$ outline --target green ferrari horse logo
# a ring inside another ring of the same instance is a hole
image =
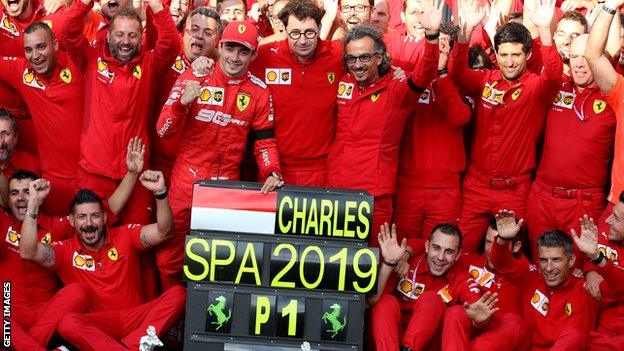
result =
[[[211,324],[217,324],[216,330],[218,330],[226,323],[230,320],[231,316],[231,308],[229,309],[227,317],[224,310],[227,300],[224,296],[220,295],[214,300],[218,303],[214,304],[210,304],[207,309],[208,313],[211,315],[215,315],[217,320]]]
[[[331,329],[328,329],[326,332],[333,333],[331,337],[334,338],[340,332],[344,329],[347,323],[346,315],[343,318],[342,324],[339,319],[341,312],[341,306],[337,303],[335,303],[330,306],[331,311],[325,312],[322,317],[322,320],[326,323],[331,323]]]

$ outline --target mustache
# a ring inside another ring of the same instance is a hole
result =
[[[91,225],[87,225],[89,226],[85,226],[81,227],[81,231],[88,233],[92,233],[96,231],[97,231],[98,227]]]

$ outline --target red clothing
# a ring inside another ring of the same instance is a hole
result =
[[[149,120],[149,112],[152,106],[152,97],[157,85],[156,81],[174,62],[176,56],[180,49],[180,44],[176,28],[168,11],[164,10],[153,15],[154,23],[158,29],[158,43],[152,51],[142,50],[129,62],[123,63],[114,58],[110,52],[106,41],[98,40],[95,47],[91,47],[82,34],[84,18],[91,8],[78,1],[73,4],[68,15],[67,24],[63,34],[63,38],[71,58],[85,76],[86,85],[85,104],[85,124],[81,147],[80,166],[88,172],[117,180],[122,179],[127,170],[125,163],[127,144],[131,137],[139,136],[146,145],[150,145]],[[148,165],[150,152],[148,147],[145,157]]]
[[[183,132],[178,156],[172,171],[170,201],[174,216],[175,237],[157,251],[157,262],[164,286],[171,286],[178,279],[182,267],[184,238],[189,228],[193,184],[200,179],[217,179],[238,180],[240,176],[240,166],[250,132],[254,141],[254,152],[261,174],[261,180],[266,179],[271,173],[280,171],[279,157],[273,131],[273,109],[270,95],[265,84],[259,79],[248,72],[245,76],[236,78],[226,77],[217,62],[213,75],[199,77],[191,70],[187,70],[177,81],[161,113],[157,127],[159,135],[164,138],[174,135],[178,129],[183,128]],[[180,98],[188,80],[198,81],[202,87],[202,92],[195,102],[187,106],[181,105]],[[211,145],[210,150],[206,150],[206,145]]]
[[[24,100],[29,108],[33,120],[38,142],[38,149],[43,177],[50,176],[75,180],[77,173],[84,108],[84,87],[82,78],[77,68],[69,59],[65,53],[59,51],[56,64],[49,77],[40,76],[32,70],[27,60],[23,58],[5,58],[0,61],[0,80],[14,87]]]
[[[387,51],[392,60],[392,66],[399,67],[404,70],[411,72],[424,55],[426,46],[425,44],[426,40],[419,40],[407,35],[395,33],[387,33],[383,36],[383,40],[387,47]]]
[[[23,36],[23,31],[32,23],[36,21],[42,21],[47,24],[54,32],[57,38],[60,38],[64,25],[68,11],[64,7],[52,14],[46,15],[46,11],[41,2],[33,0],[31,2],[33,10],[30,16],[21,20],[17,18],[10,17],[0,3],[0,56],[11,56],[24,57]]]
[[[553,288],[547,286],[537,267],[527,262],[513,258],[507,245],[502,245],[495,241],[491,253],[491,260],[497,271],[519,288],[521,292],[521,298],[524,318],[531,334],[534,348],[550,348],[554,350],[584,350],[584,338],[594,326],[596,305],[595,300],[589,295],[584,287],[584,280],[576,278],[570,275],[561,285]],[[583,336],[579,341],[579,334]]]
[[[140,284],[141,276],[140,253],[144,248],[140,241],[141,225],[131,224],[114,228],[107,228],[107,235],[106,242],[100,250],[96,251],[87,250],[77,237],[51,244],[55,254],[55,263],[52,268],[65,284],[76,282],[82,283],[89,290],[91,298],[89,310],[92,312],[118,310],[135,307],[143,303],[143,296]]]
[[[250,71],[258,77],[264,77],[264,82],[270,89],[275,110],[275,134],[282,168],[294,171],[325,171],[328,156],[336,127],[336,93],[339,82],[344,73],[342,58],[342,42],[319,41],[314,58],[310,61],[303,64],[298,61],[297,57],[290,48],[287,40],[260,46],[258,56],[252,63]],[[285,183],[296,185],[324,186],[324,179],[319,183],[297,183],[292,179],[286,178],[287,171],[283,174]]]
[[[562,61],[554,45],[541,47],[544,64],[544,71],[540,76],[526,71],[516,80],[512,82],[506,81],[499,70],[470,70],[467,63],[468,45],[458,43],[452,55],[455,61],[451,72],[457,83],[470,96],[482,96],[476,100],[476,128],[471,150],[472,154],[469,169],[473,169],[491,178],[506,178],[523,175],[530,172],[535,168],[536,146],[545,119],[547,108],[552,102],[562,77]]]
[[[562,83],[559,91],[548,113],[544,135],[544,144],[541,161],[537,173],[537,178],[549,185],[570,189],[596,188],[604,189],[607,183],[609,174],[609,163],[612,157],[616,123],[614,112],[607,104],[599,89],[595,86],[588,87],[580,93],[575,87],[570,77],[569,80]]]
[[[341,81],[338,88],[338,122],[336,136],[329,155],[327,185],[331,187],[364,190],[375,196],[394,194],[395,190],[400,140],[407,117],[413,112],[414,107],[412,101],[423,92],[411,90],[429,86],[439,53],[437,44],[427,43],[425,56],[409,79],[394,79],[391,71],[369,86],[361,88],[349,73]]]

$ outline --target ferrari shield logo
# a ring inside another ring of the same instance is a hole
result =
[[[53,25],[51,20],[43,20],[43,21],[51,30],[53,27]]]
[[[72,81],[72,76],[71,72],[68,68],[64,68],[66,69],[61,70],[60,75],[60,79],[64,82],[68,84]]]
[[[566,303],[564,309],[564,310],[566,314],[566,315],[571,316],[572,312],[572,304],[570,303]]]
[[[381,92],[376,92],[372,94],[371,95],[371,100],[372,102],[376,102],[378,100],[380,93]]]
[[[45,244],[49,244],[52,240],[51,235],[50,233],[46,233],[41,239],[41,242]]]
[[[602,113],[605,109],[607,105],[605,101],[596,99],[593,104],[593,111],[597,114],[598,114]]]
[[[241,112],[245,111],[245,110],[248,106],[251,100],[251,99],[250,95],[243,93],[238,93],[236,102],[238,110]]]
[[[115,261],[118,259],[118,253],[116,249],[117,248],[111,247],[113,248],[109,249],[107,254],[110,260]]]
[[[19,32],[16,27],[9,19],[10,18],[5,15],[4,14],[2,18],[0,21],[0,28],[5,30],[13,35],[18,36]]]
[[[244,24],[240,24],[238,27],[238,31],[241,35],[242,34],[246,31],[246,26]]]
[[[133,71],[133,75],[136,79],[140,79],[142,75],[142,70],[140,66],[141,65],[136,65],[138,66],[135,66]]]
[[[328,82],[331,84],[333,84],[335,80],[335,73],[333,72],[328,72],[327,75]]]
[[[521,89],[518,89],[514,91],[511,96],[512,100],[518,100],[516,99],[520,96],[521,90]]]

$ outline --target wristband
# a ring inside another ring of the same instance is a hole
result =
[[[615,15],[617,11],[615,9],[608,7],[606,4],[602,6],[602,10],[606,12],[611,15]]]
[[[383,264],[388,266],[391,267],[396,267],[398,263],[390,263],[384,260],[383,263]]]
[[[425,32],[425,39],[429,41],[432,41],[438,39],[440,35],[440,33],[438,30],[436,33],[432,34],[426,34]]]
[[[437,71],[437,76],[439,77],[443,75],[448,74],[448,68],[444,67],[446,68],[443,68]]]
[[[270,175],[275,178],[281,181],[283,180],[281,174],[278,174],[280,173],[273,171]]]
[[[600,264],[603,260],[605,257],[603,253],[601,252],[599,252],[599,256],[596,259],[592,260],[590,259],[589,261],[594,264],[596,265],[600,265]]]
[[[166,188],[163,192],[159,193],[158,194],[154,193],[154,197],[158,200],[164,200],[168,195],[168,191]]]
[[[37,219],[38,215],[38,213],[34,212],[26,211],[26,215],[27,215],[32,218],[35,219]]]

